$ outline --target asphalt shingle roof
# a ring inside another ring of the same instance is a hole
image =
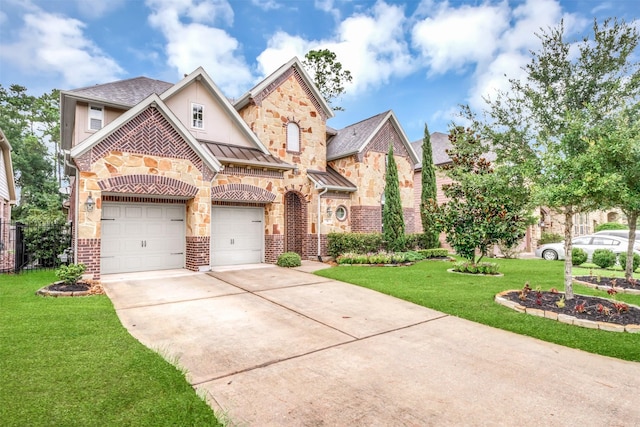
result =
[[[358,151],[384,119],[390,111],[386,111],[379,114],[354,124],[348,126],[342,129],[338,130],[336,135],[329,139],[327,146],[327,159],[334,159],[340,158]]]
[[[174,85],[174,84],[145,77],[138,77],[130,79],[124,80],[82,88],[67,91],[67,93],[75,95],[127,106],[133,106],[154,93],[159,95]]]
[[[452,146],[448,138],[448,135],[440,132],[435,132],[431,134],[432,153],[434,164],[437,166],[451,162],[451,159],[446,152],[447,148],[451,150]],[[422,149],[422,139],[412,142],[411,144],[419,159],[421,160],[423,154]],[[421,168],[422,164],[421,161],[416,166],[416,168]]]

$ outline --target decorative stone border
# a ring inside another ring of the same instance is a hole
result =
[[[502,277],[505,275],[501,273],[496,274],[492,274],[474,273],[460,272],[456,271],[452,268],[453,269],[447,269],[447,272],[451,273],[464,275],[469,276],[475,276],[496,277]]]
[[[610,286],[598,285],[591,283],[578,280],[574,277],[573,282],[590,288],[605,291],[609,291],[612,287]],[[635,289],[631,289],[620,287],[616,287],[615,290],[619,293],[629,294],[636,295],[640,295],[640,290]]]
[[[593,329],[596,329],[613,332],[617,332],[640,333],[640,325],[634,324],[623,325],[605,322],[598,322],[585,319],[580,319],[569,315],[556,313],[552,311],[525,307],[502,296],[512,292],[519,292],[519,290],[508,290],[498,293],[495,297],[495,302],[519,312],[549,319],[558,321],[566,324]],[[639,307],[629,304],[630,307]]]
[[[103,292],[101,285],[98,283],[92,283],[92,285],[89,289],[81,291],[56,291],[48,289],[52,285],[61,283],[63,282],[56,282],[46,286],[36,291],[36,295],[44,296],[59,297],[74,297],[96,295],[102,294]]]

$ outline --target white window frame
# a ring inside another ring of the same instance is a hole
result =
[[[204,105],[197,103],[191,103],[191,127],[195,129],[204,129]],[[199,119],[198,117],[199,114]]]
[[[98,131],[104,127],[104,107],[100,105],[91,105],[91,103],[88,107],[88,129],[91,131]],[[99,120],[99,126],[100,127],[96,128],[92,126],[92,120]]]
[[[335,215],[336,219],[341,222],[346,220],[348,216],[348,211],[346,206],[344,205],[340,205],[336,208]],[[343,212],[343,215],[340,215],[340,212]]]
[[[286,151],[297,153],[301,152],[301,147],[300,126],[295,122],[289,121],[286,126],[287,137],[286,146],[287,146]]]

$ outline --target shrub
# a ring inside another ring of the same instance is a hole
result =
[[[436,248],[440,246],[439,240],[437,243],[437,246],[433,246],[433,243],[431,242],[431,238],[427,235],[423,233],[415,233],[413,234],[407,234],[405,237],[406,247],[409,249],[418,249],[416,250],[425,249]]]
[[[484,262],[478,263],[474,263],[466,261],[461,261],[454,264],[453,270],[457,272],[473,274],[479,274],[496,275],[498,274],[499,266],[497,263]]]
[[[382,233],[328,233],[328,252],[330,256],[337,257],[343,254],[350,253],[371,253],[380,251],[384,247]]]
[[[633,260],[633,271],[637,271],[640,266],[640,255],[634,253]],[[619,258],[619,263],[622,268],[625,269],[626,265],[627,255],[626,253],[620,253]]]
[[[541,245],[549,243],[558,243],[564,240],[563,236],[559,234],[553,233],[549,233],[545,232],[543,233],[542,233],[541,237],[538,242],[539,245]]]
[[[434,258],[443,258],[448,257],[448,250],[446,249],[440,248],[437,248],[433,249],[423,249],[418,251],[425,259]]]
[[[420,252],[416,251],[409,251],[405,253],[405,261],[408,262],[414,262],[424,260],[425,258]]]
[[[577,248],[573,248],[572,251],[572,265],[577,266],[578,266],[586,262],[588,257],[587,253],[583,249]]]
[[[608,223],[599,224],[599,225],[595,227],[595,232],[606,230],[624,230],[629,228],[628,226],[620,223],[614,222],[606,222]]]
[[[281,267],[286,267],[288,268],[301,266],[301,259],[300,255],[294,252],[285,252],[278,257],[276,264]]]
[[[55,275],[65,284],[70,285],[76,284],[81,278],[87,267],[83,264],[70,264],[68,265],[64,265],[60,267],[55,271]]]
[[[592,262],[600,267],[604,269],[609,268],[615,265],[616,261],[616,256],[612,250],[606,249],[598,249],[594,251],[592,258]]]

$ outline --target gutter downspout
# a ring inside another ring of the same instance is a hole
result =
[[[71,168],[76,171],[74,182],[75,190],[74,210],[73,227],[73,263],[77,264],[77,259],[78,253],[77,253],[78,219],[78,212],[80,207],[78,202],[79,196],[79,181],[78,170],[76,166],[71,163],[65,154],[65,165]]]
[[[322,262],[321,251],[321,196],[328,192],[329,188],[325,187],[322,192],[319,192],[318,196],[317,219],[318,226],[317,229],[317,253],[318,261]]]

